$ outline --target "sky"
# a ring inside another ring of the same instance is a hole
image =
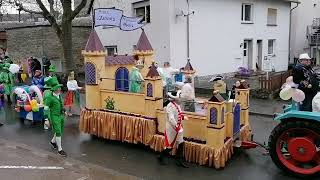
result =
[[[17,12],[16,8],[14,8],[11,6],[6,6],[2,7],[6,10],[5,12],[9,14],[18,14],[18,10]],[[72,0],[72,9],[74,9],[74,6],[73,8],[74,4],[74,0]],[[48,6],[47,8],[49,8]]]

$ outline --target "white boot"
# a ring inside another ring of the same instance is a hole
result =
[[[62,147],[61,143],[62,145],[61,141],[61,137],[56,137],[56,140],[58,148],[58,154],[64,157],[68,156],[67,155],[62,149]]]

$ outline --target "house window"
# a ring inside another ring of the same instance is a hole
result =
[[[129,73],[128,69],[124,67],[121,67],[117,69],[115,76],[116,77],[115,84],[116,82],[115,86],[115,90],[118,91],[128,92],[129,90]]]
[[[271,39],[272,40],[268,40],[268,55],[274,55],[275,53],[275,40]]]
[[[241,18],[242,22],[247,23],[252,23],[253,21],[253,5],[251,4],[242,4],[242,13]]]
[[[268,8],[268,14],[267,21],[267,25],[271,25],[272,26],[277,25],[277,9]]]
[[[87,86],[88,85],[94,85],[98,84],[96,82],[96,69],[94,64],[89,62],[87,62],[85,66],[85,70],[86,74],[85,78]]]
[[[149,0],[145,0],[140,2],[134,3],[133,2],[134,16],[142,18],[142,22],[149,23],[151,22],[150,13],[150,2]]]
[[[107,49],[108,56],[112,56],[116,54],[117,54],[118,50],[117,51],[117,46],[105,46],[106,51]]]

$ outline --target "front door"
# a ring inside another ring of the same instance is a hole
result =
[[[242,66],[246,68],[249,68],[249,41],[247,40],[245,40],[243,46],[243,64]]]

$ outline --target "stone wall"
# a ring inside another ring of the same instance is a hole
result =
[[[9,56],[16,60],[21,60],[31,56],[40,58],[46,56],[52,61],[59,61],[63,59],[63,52],[62,47],[56,34],[51,26],[45,25],[39,25],[41,26],[36,26],[22,27],[7,29],[7,49]],[[86,26],[78,26],[73,28],[73,52],[77,65],[82,66],[84,61],[84,60],[81,54],[82,49],[84,49],[92,27]]]

